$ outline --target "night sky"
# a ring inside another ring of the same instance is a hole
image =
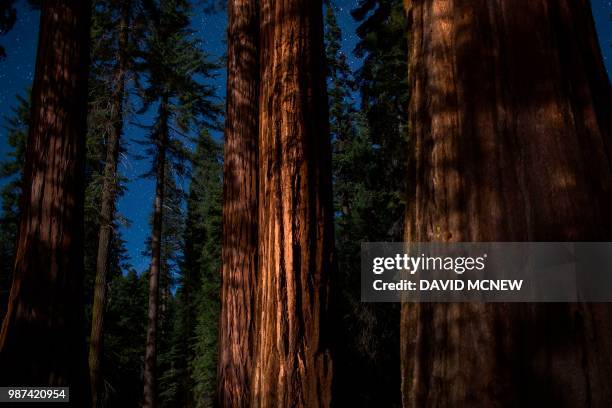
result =
[[[119,203],[119,211],[131,221],[132,227],[121,229],[122,236],[126,241],[131,264],[139,272],[145,271],[150,261],[142,253],[149,230],[148,222],[151,211],[154,185],[152,180],[146,180],[138,177],[148,169],[149,162],[135,160],[131,155],[138,152],[142,147],[132,142],[143,138],[143,129],[133,125],[127,125],[124,138],[127,142],[127,153],[122,160],[120,170],[129,180],[126,193]],[[10,108],[15,102],[15,94],[25,95],[25,91],[32,82],[38,32],[39,12],[29,8],[24,0],[17,0],[18,19],[12,30],[4,36],[0,36],[0,43],[6,48],[7,58],[0,65],[0,119],[11,113]],[[225,12],[209,14],[198,12],[193,19],[193,26],[203,41],[206,52],[216,57],[222,56],[225,50],[224,42],[226,22]],[[612,73],[612,0],[592,0],[593,11],[608,73]],[[360,61],[351,54],[357,41],[355,31],[356,25],[349,14],[359,1],[354,0],[335,0],[338,10],[337,17],[344,36],[343,50],[349,57],[349,62],[353,70],[359,67]],[[221,98],[225,93],[225,73],[220,71],[215,83]],[[0,128],[0,158],[4,158],[7,152],[6,135],[4,128]],[[150,124],[152,119],[150,113],[128,119],[144,124]]]

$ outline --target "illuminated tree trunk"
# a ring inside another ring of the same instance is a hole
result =
[[[149,274],[149,292],[147,326],[147,335],[144,368],[144,385],[143,408],[152,408],[156,406],[157,391],[156,386],[157,381],[156,372],[157,342],[158,309],[159,301],[159,282],[161,267],[161,245],[163,220],[164,188],[166,161],[166,152],[169,128],[168,96],[163,96],[159,111],[159,123],[157,147],[158,148],[155,167],[156,189],[155,193],[151,243],[151,262]]]
[[[32,91],[32,111],[27,145],[21,211],[21,218],[14,273],[7,314],[4,320],[0,337],[0,385],[71,386],[71,402],[84,407],[89,397],[82,300],[83,260],[83,238],[84,164],[87,104],[87,87],[90,5],[88,1],[49,0],[42,3],[39,39],[34,84]]]
[[[329,347],[330,339],[328,323],[329,279],[333,265],[333,213],[331,193],[331,151],[328,127],[322,24],[322,6],[320,1],[304,0],[263,0],[261,4],[261,74],[259,128],[259,257],[255,359],[253,363],[252,407],[325,407],[330,405],[331,396],[332,364]]]
[[[99,406],[102,402],[101,388],[103,379],[100,367],[103,347],[103,326],[104,312],[106,301],[108,261],[115,210],[117,184],[117,167],[121,136],[123,128],[123,108],[125,93],[126,69],[127,60],[126,53],[128,41],[131,1],[123,0],[121,4],[121,15],[119,32],[117,61],[115,70],[114,87],[111,102],[110,120],[112,124],[107,141],[101,204],[99,238],[97,255],[95,288],[94,293],[89,356],[90,379],[92,391],[92,401],[94,406]]]
[[[612,237],[611,105],[610,85],[602,62],[589,4],[586,0],[536,0],[525,2],[510,1],[406,0],[411,39],[409,61],[411,97],[409,116],[414,144],[412,196],[407,216],[406,241],[609,241]],[[441,406],[607,406],[612,399],[612,392],[608,384],[612,369],[610,308],[606,306],[569,304],[525,305],[515,304],[404,304],[402,312],[402,386],[404,407]]]
[[[228,4],[229,27],[228,32],[228,72],[224,167],[223,251],[219,360],[218,366],[219,400],[221,407],[248,407],[250,398],[251,366],[253,351],[253,339],[258,240],[257,242],[257,161],[259,70],[258,34],[259,30],[259,9],[257,0],[231,0]]]

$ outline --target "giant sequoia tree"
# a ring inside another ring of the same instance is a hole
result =
[[[218,367],[219,401],[222,406],[240,407],[249,405],[253,347],[254,313],[258,245],[257,238],[257,161],[259,70],[258,34],[259,30],[259,9],[257,0],[230,0],[228,4],[228,71],[224,163],[223,241],[222,256],[222,278],[219,359]]]
[[[253,406],[303,406],[312,407],[329,406],[331,398],[332,363],[329,346],[328,306],[329,302],[329,278],[332,271],[333,225],[331,186],[331,150],[328,125],[324,62],[322,13],[321,1],[303,0],[265,1],[261,1],[261,82],[259,100],[259,183],[258,234],[259,246],[255,352],[251,400]]]
[[[71,401],[78,403],[87,389],[86,359],[81,300],[83,249],[82,233],[83,223],[83,189],[87,94],[87,79],[90,2],[50,0],[43,3],[34,83],[32,91],[32,107],[26,154],[20,226],[13,280],[7,312],[0,336],[0,384],[71,385]]]
[[[588,0],[542,0],[518,3],[514,1],[485,1],[414,0],[405,2],[410,25],[410,119],[414,144],[413,201],[408,208],[405,239],[411,241],[609,241],[612,237],[612,125],[610,84],[604,69]],[[598,305],[563,304],[541,305],[435,304],[405,305],[402,311],[402,383],[404,406],[512,406],[535,405],[579,406],[607,406],[612,399],[610,386],[612,341],[609,308]]]

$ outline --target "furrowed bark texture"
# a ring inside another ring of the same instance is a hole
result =
[[[259,282],[257,295],[256,356],[253,366],[252,407],[325,407],[330,405],[332,371],[327,320],[330,274],[332,269],[333,229],[331,187],[331,151],[328,126],[323,49],[321,2],[308,0],[263,0],[261,4],[261,69],[259,143]]]
[[[253,350],[255,295],[257,280],[257,254],[258,250],[257,229],[257,154],[259,90],[259,9],[257,0],[230,0],[228,4],[228,69],[227,102],[225,136],[222,271],[222,282],[218,374],[218,398],[221,407],[248,407],[250,400],[251,373]]]
[[[117,184],[117,167],[121,136],[123,129],[123,109],[125,94],[126,68],[127,62],[126,53],[128,42],[131,0],[123,0],[121,4],[121,14],[118,43],[117,61],[115,69],[114,90],[111,99],[111,111],[110,115],[112,124],[107,140],[104,174],[101,202],[99,238],[97,254],[96,273],[93,305],[89,355],[89,367],[93,407],[101,406],[103,377],[101,370],[101,364],[103,345],[103,325],[107,286],[108,261],[115,211]]]
[[[157,143],[158,149],[156,160],[156,189],[154,203],[153,220],[151,242],[151,264],[149,274],[149,291],[146,346],[145,351],[143,408],[152,408],[156,407],[157,387],[156,367],[157,347],[157,334],[159,294],[159,282],[161,267],[161,246],[163,218],[165,169],[166,165],[166,151],[168,140],[168,114],[168,97],[164,96],[160,105],[160,125],[158,131],[158,139]]]
[[[40,32],[32,99],[31,122],[28,137],[21,209],[21,219],[12,287],[7,311],[0,336],[0,385],[71,386],[71,403],[77,406],[86,406],[88,399],[87,357],[82,312],[83,248],[84,155],[85,149],[90,2],[49,0],[42,3]]]
[[[612,238],[611,99],[610,84],[603,66],[588,0],[536,0],[525,2],[506,0],[413,0],[405,1],[411,34],[409,62],[411,89],[410,117],[413,143],[413,201],[408,209],[406,241],[607,241]],[[610,308],[602,305],[552,304],[404,304],[402,312],[402,386],[404,407],[441,406],[606,406],[612,399],[612,392],[607,383],[612,374]]]

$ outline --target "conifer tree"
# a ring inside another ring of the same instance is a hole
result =
[[[103,344],[103,326],[109,270],[111,267],[112,245],[118,238],[113,232],[117,228],[116,200],[121,192],[120,177],[117,170],[119,155],[122,149],[121,142],[127,99],[127,87],[130,73],[134,68],[134,60],[142,34],[142,6],[138,0],[98,0],[94,3],[92,22],[92,67],[90,101],[90,136],[95,144],[92,150],[100,150],[99,159],[100,169],[94,168],[93,175],[88,184],[88,197],[92,197],[97,214],[93,218],[95,226],[90,224],[85,228],[92,231],[92,238],[98,245],[90,245],[91,251],[86,248],[86,259],[95,262],[95,283],[93,295],[89,357],[89,363],[93,405],[98,407],[102,398],[103,377],[101,367]]]
[[[164,183],[167,177],[167,166],[170,166],[175,174],[183,174],[188,166],[187,160],[188,156],[185,143],[193,129],[214,126],[219,110],[214,99],[214,89],[203,81],[211,75],[215,65],[211,64],[201,50],[201,45],[191,34],[189,14],[190,10],[189,2],[181,0],[161,0],[153,3],[151,32],[146,41],[146,48],[142,69],[146,71],[146,86],[143,90],[144,110],[153,105],[157,105],[157,112],[154,123],[151,127],[150,142],[146,150],[147,157],[153,157],[153,165],[148,175],[156,181],[151,241],[151,267],[149,273],[149,301],[144,376],[144,394],[143,403],[145,407],[155,407],[157,378],[156,371],[158,311],[159,305],[159,282],[162,264],[163,217],[164,199]]]
[[[188,370],[192,378],[194,407],[209,408],[216,406],[217,396],[217,365],[218,355],[220,299],[219,297],[221,272],[222,191],[223,187],[222,147],[206,132],[202,132],[195,153],[193,175],[190,190],[189,205],[196,219],[188,220],[188,225],[191,229],[190,234],[186,235],[186,240],[192,239],[195,243],[198,236],[201,243],[185,253],[187,266],[187,256],[193,256],[191,271],[184,271],[192,275],[190,279],[184,274],[186,286],[196,294],[196,298],[184,306],[191,306],[195,312],[184,321],[189,321],[189,333],[194,332],[194,339],[189,355],[194,359],[187,359]]]
[[[253,364],[251,405],[265,407],[276,406],[325,407],[331,405],[332,359],[331,348],[330,279],[334,270],[333,248],[334,244],[331,157],[325,72],[322,1],[292,0],[279,2],[264,0],[261,4],[261,48],[258,159],[258,238],[259,242],[254,359]]]
[[[185,396],[186,389],[180,389],[181,371],[181,366],[187,356],[182,356],[176,346],[177,342],[181,341],[183,333],[177,333],[176,328],[177,324],[179,303],[174,291],[180,275],[180,267],[183,262],[184,243],[183,239],[184,229],[184,214],[183,210],[184,194],[178,183],[177,175],[171,165],[166,163],[163,197],[164,201],[162,212],[161,247],[161,265],[159,279],[158,321],[158,357],[156,363],[156,371],[159,375],[159,388],[158,403],[160,407],[185,406],[181,401]],[[147,246],[151,249],[152,240],[148,241]]]
[[[159,369],[160,375],[160,406],[213,407],[216,400],[216,377],[219,307],[221,216],[222,163],[220,147],[204,129],[200,134],[192,159],[191,179],[187,201],[187,211],[183,231],[165,231],[163,237],[181,237],[180,253],[177,241],[174,245],[174,254],[183,253],[183,257],[174,261],[176,294],[168,297],[169,316],[160,319],[162,326],[166,326],[168,342],[160,347]],[[165,205],[164,209],[177,208],[177,205]],[[169,223],[164,212],[164,224]]]
[[[127,269],[126,275],[120,274],[109,281],[108,297],[105,321],[105,360],[103,364],[105,369],[104,384],[104,401],[108,407],[122,406],[127,407],[139,407],[142,396],[142,363],[145,347],[148,279],[146,273],[138,274],[134,269]]]
[[[0,164],[0,177],[7,181],[0,191],[0,195],[2,202],[0,218],[0,322],[3,318],[6,310],[12,277],[15,255],[15,247],[19,224],[19,200],[21,195],[23,178],[23,169],[30,111],[29,94],[26,98],[17,94],[17,106],[12,108],[12,116],[5,118],[6,124],[5,128],[7,137],[7,142],[12,150],[8,153],[8,157]]]
[[[260,2],[256,0],[229,0],[228,6],[227,104],[226,109],[224,141],[223,234],[221,305],[218,381],[219,402],[222,406],[247,407],[250,401],[255,330],[255,297],[258,273],[257,209],[259,105],[259,62]]]
[[[589,1],[541,0],[519,3],[511,0],[456,2],[430,0],[405,2],[410,24],[410,98],[409,112],[412,140],[412,202],[407,211],[405,241],[478,242],[521,241],[609,241],[612,237],[612,174],[610,140],[612,133],[612,92],[602,59]],[[441,406],[582,406],[605,407],[612,401],[612,389],[608,386],[612,368],[612,322],[609,304],[583,303],[524,304],[446,303],[402,304],[401,378],[404,407]]]
[[[357,70],[353,80],[341,49],[341,34],[334,17],[333,7],[328,8],[326,16],[326,44],[328,64],[331,68],[328,74],[330,105],[330,127],[334,137],[333,150],[335,216],[338,269],[338,320],[343,323],[339,326],[335,389],[336,401],[343,405],[378,406],[399,406],[399,358],[393,351],[399,352],[399,308],[392,304],[365,304],[360,301],[360,243],[370,241],[387,241],[400,239],[404,188],[403,178],[395,178],[405,166],[405,119],[394,106],[405,104],[405,56],[398,65],[397,56],[406,52],[402,4],[398,1],[362,1],[352,15],[362,23],[358,28],[357,56],[364,58],[363,66]],[[360,98],[361,111],[356,111],[354,98]]]
[[[19,236],[17,247],[13,281],[7,310],[0,335],[0,383],[9,384],[65,385],[72,387],[71,401],[79,406],[88,400],[87,369],[82,317],[83,249],[82,233],[83,219],[87,82],[89,50],[89,35],[91,3],[87,1],[51,0],[43,3],[34,82],[32,90],[32,105],[26,150]]]
[[[357,34],[360,39],[354,51],[356,56],[363,59],[363,64],[355,73],[360,96],[361,111],[364,116],[375,153],[373,162],[375,166],[377,179],[388,181],[377,190],[374,206],[385,210],[376,213],[376,222],[373,226],[380,241],[398,241],[402,239],[406,184],[405,179],[406,165],[405,154],[407,147],[407,106],[409,95],[406,76],[407,61],[406,20],[401,0],[361,0],[358,5],[351,13],[354,19],[360,23],[357,29]]]

